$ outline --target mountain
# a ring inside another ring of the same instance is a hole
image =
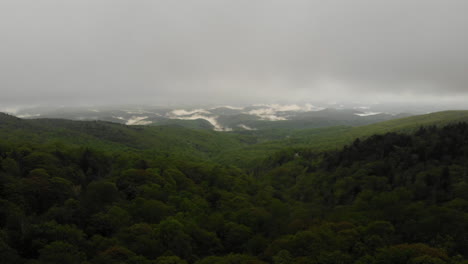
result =
[[[301,131],[295,134],[295,138],[299,140],[301,139],[312,140],[304,143],[308,144],[312,144],[322,148],[339,147],[355,138],[367,137],[376,134],[381,134],[389,132],[413,132],[422,126],[440,126],[468,121],[468,111],[459,110],[457,111],[445,111],[396,119],[364,126],[343,128],[337,128],[333,133],[332,129],[327,131],[323,130],[322,132],[312,131],[311,135],[307,130]],[[318,141],[325,143],[321,145]]]
[[[343,125],[350,126],[358,126],[397,118],[404,114],[372,112],[368,108],[366,113],[360,109],[339,109],[318,107],[310,104],[297,105],[264,104],[240,107],[225,106],[217,107],[197,107],[175,108],[143,106],[123,106],[92,108],[74,108],[70,107],[52,108],[40,108],[24,109],[16,113],[18,117],[29,118],[55,118],[77,120],[97,120],[113,122],[130,125],[151,125],[156,126],[172,124],[199,129],[209,129],[219,131],[238,131],[272,129],[301,129]]]
[[[129,126],[115,123],[100,121],[79,121],[59,119],[21,119],[3,114],[0,119],[0,135],[5,142],[22,142],[26,140],[32,144],[53,144],[59,142],[80,146],[94,147],[104,150],[112,151],[119,150],[135,151],[139,152],[144,151],[154,154],[187,155],[191,157],[207,158],[227,149],[238,148],[248,144],[252,141],[250,136],[228,134],[207,130],[195,130],[173,125],[155,127],[151,126]]]
[[[308,148],[318,150],[324,150],[337,149],[351,142],[356,138],[364,138],[371,135],[395,131],[406,132],[414,131],[422,125],[440,125],[464,121],[468,121],[468,111],[447,111],[387,121],[370,125],[353,127],[349,126],[338,126],[301,130],[284,128],[276,128],[257,130],[247,130],[227,132],[218,132],[207,129],[198,129],[202,126],[209,127],[208,122],[200,120],[190,120],[197,129],[191,129],[175,124],[179,120],[173,119],[168,125],[154,126],[135,125],[131,126],[103,121],[81,121],[43,118],[37,119],[19,119],[10,115],[2,115],[7,122],[0,121],[0,137],[10,142],[20,142],[27,140],[32,144],[50,144],[60,142],[81,146],[96,147],[107,151],[123,150],[140,153],[144,151],[148,155],[181,155],[187,157],[201,159],[207,158],[223,164],[231,164],[241,167],[250,168],[270,155],[285,148]],[[336,112],[343,114],[342,110]]]
[[[390,121],[370,126],[312,129],[298,133],[296,137],[320,135],[338,128],[351,137],[352,132],[367,136],[331,151],[318,151],[312,143],[300,149],[285,148],[256,163],[253,169],[244,169],[234,166],[233,160],[220,164],[210,157],[228,148],[243,147],[238,143],[253,137],[231,133],[188,129],[177,126],[131,126],[99,121],[77,121],[50,119],[23,120],[7,115],[0,115],[0,254],[2,263],[34,263],[39,264],[72,263],[206,264],[225,263],[338,263],[465,264],[468,260],[468,123],[458,123],[466,119],[467,112],[444,112]],[[401,130],[407,133],[366,134],[372,131]],[[134,150],[164,151],[161,155]],[[184,156],[176,153],[185,149]],[[429,125],[420,129],[419,124]],[[284,139],[283,144],[292,143]]]
[[[459,110],[455,111],[446,111],[395,119],[368,125],[352,127],[350,126],[333,126],[320,128],[292,131],[287,129],[281,130],[247,131],[242,134],[247,135],[253,135],[259,138],[270,140],[258,140],[259,144],[251,145],[238,149],[228,150],[220,154],[217,161],[224,162],[235,161],[238,166],[246,167],[250,167],[257,163],[271,154],[286,148],[300,149],[305,148],[313,149],[317,151],[340,149],[346,144],[350,143],[357,138],[365,138],[375,134],[381,134],[391,132],[397,132],[410,133],[415,131],[422,126],[439,126],[461,122],[468,122],[468,111]]]
[[[12,115],[7,114],[5,113],[1,113],[0,111],[0,122],[5,123],[10,123],[19,121],[20,119]]]

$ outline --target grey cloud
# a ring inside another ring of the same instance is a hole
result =
[[[468,64],[468,2],[463,0],[357,0],[353,1],[249,0],[146,1],[140,0],[3,0],[0,4],[0,103],[9,102],[65,103],[88,102],[98,103],[147,102],[249,102],[275,100],[317,100],[344,99],[407,98],[464,96],[468,95]]]

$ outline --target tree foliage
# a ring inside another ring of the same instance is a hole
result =
[[[423,127],[411,134],[388,133],[358,140],[338,151],[316,152],[309,149],[295,150],[285,149],[250,169],[241,169],[232,165],[216,163],[211,159],[173,157],[115,150],[111,153],[99,148],[86,148],[65,144],[45,144],[26,142],[2,143],[0,149],[0,254],[2,263],[168,263],[175,264],[198,263],[282,263],[403,263],[407,264],[438,263],[467,263],[468,252],[468,124],[461,123],[440,128]],[[84,128],[107,140],[125,138],[127,134],[106,135],[99,123]]]

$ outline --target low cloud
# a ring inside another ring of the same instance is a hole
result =
[[[0,2],[0,89],[2,93],[0,105],[30,104],[51,105],[146,103],[163,105],[187,103],[234,104],[242,103],[347,100],[374,101],[445,101],[449,104],[455,100],[466,100],[468,93],[466,67],[468,63],[468,17],[466,13],[468,1],[448,0],[393,0],[320,1],[240,0],[160,1],[98,0],[64,1],[58,0],[6,0]]]

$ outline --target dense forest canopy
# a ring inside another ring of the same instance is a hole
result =
[[[265,263],[285,264],[294,263],[412,263],[468,263],[468,123],[459,123],[441,127],[426,126],[405,134],[392,132],[355,140],[346,146],[337,150],[319,151],[306,144],[269,153],[265,159],[240,167],[213,156],[225,147],[234,152],[257,142],[255,135],[231,135],[171,127],[152,128],[130,127],[110,123],[59,121],[55,120],[26,122],[4,114],[0,119],[4,137],[0,142],[0,254],[2,263],[152,263],[156,264]],[[165,152],[147,150],[157,147],[156,142],[170,143],[178,134],[189,139]],[[144,141],[131,135],[158,136],[158,141]],[[28,140],[21,135],[27,133],[30,125],[38,134]],[[133,150],[146,142],[154,142],[148,149]],[[73,145],[67,135],[81,139]],[[51,129],[61,123],[61,130]],[[123,140],[127,145],[116,145]]]

